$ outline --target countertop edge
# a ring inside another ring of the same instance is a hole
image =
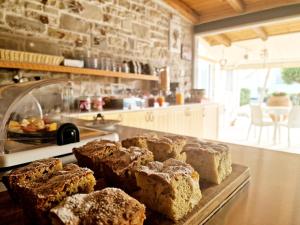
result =
[[[100,113],[104,115],[108,114],[119,113],[141,112],[143,111],[162,110],[175,108],[190,107],[197,106],[201,106],[206,107],[204,106],[218,105],[222,105],[219,103],[211,102],[213,103],[192,103],[180,105],[172,105],[161,107],[151,107],[132,109],[125,109],[111,110],[107,110],[91,112],[76,112],[67,114],[67,116],[75,117],[82,116],[86,116],[95,115],[98,113]]]

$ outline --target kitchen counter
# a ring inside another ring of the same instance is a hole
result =
[[[206,107],[204,106],[215,105],[219,103],[185,103],[187,104],[179,105],[170,105],[159,107],[149,107],[143,108],[125,109],[114,109],[116,110],[110,109],[104,109],[103,111],[95,112],[75,112],[68,115],[69,116],[73,117],[88,116],[92,116],[97,114],[100,113],[104,115],[115,113],[134,112],[145,111],[158,110],[171,109],[175,109],[185,107],[201,106]]]
[[[300,155],[273,151],[269,150],[227,143],[230,147],[232,152],[232,159],[234,163],[246,165],[250,168],[251,180],[249,184],[244,187],[241,191],[218,211],[210,220],[205,223],[208,225],[300,225]],[[21,212],[10,200],[6,191],[0,194],[0,218],[1,224],[20,224]],[[121,139],[134,135],[146,132],[146,130],[121,126],[117,126],[116,130],[119,134]]]

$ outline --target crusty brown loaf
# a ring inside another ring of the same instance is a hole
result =
[[[181,136],[163,136],[165,137],[147,139],[147,145],[149,150],[153,152],[154,156],[154,160],[159,161],[164,161],[170,158],[178,159],[179,160],[184,162],[186,160],[186,156],[184,152],[182,152],[184,147],[186,143],[186,138],[185,138]]]
[[[230,152],[228,146],[222,144],[218,144],[209,142],[203,142],[197,141],[199,142],[194,142],[185,146],[184,150],[187,154],[187,163],[191,164],[195,169],[195,170],[199,172],[201,179],[203,179],[216,184],[220,184],[232,171],[231,162],[231,157]]]
[[[92,191],[95,184],[95,179],[91,170],[86,168],[81,168],[74,164],[67,164],[63,169],[56,172],[52,174],[47,174],[40,178],[28,183],[25,187],[20,187],[18,190],[22,192],[22,197],[21,201],[26,217],[34,224],[49,224],[48,213],[51,208],[55,206],[60,202],[66,197],[78,193],[88,193]]]
[[[147,141],[148,139],[153,138],[157,138],[158,136],[154,133],[147,133],[145,134],[144,134],[136,136],[122,140],[122,146],[126,148],[128,148],[132,146],[134,146],[147,149],[148,148]]]
[[[148,148],[147,145],[147,137],[143,136],[137,136],[135,137],[134,137],[122,140],[122,145],[123,147],[128,148],[132,146],[134,146],[142,148]]]
[[[17,201],[21,197],[17,195],[20,194],[17,189],[21,187],[26,187],[27,184],[36,180],[40,178],[45,175],[50,175],[56,172],[57,171],[62,169],[62,163],[59,159],[53,158],[48,158],[50,159],[46,159],[38,160],[27,165],[26,166],[15,169],[12,171],[7,175],[2,177],[3,182],[8,190],[12,198],[13,199]]]
[[[151,151],[137,147],[132,147],[128,148],[119,148],[119,150],[115,151],[109,156],[101,160],[102,165],[104,169],[105,178],[109,184],[123,189],[130,192],[137,189],[136,183],[135,172],[140,166],[145,165],[149,162],[153,161],[153,155]]]
[[[134,170],[141,165],[146,165],[149,161],[153,161],[153,155],[151,151],[137,147],[123,148],[119,142],[103,141],[95,141],[87,144],[79,148],[72,149],[78,161],[79,165],[83,165],[87,166],[92,169],[95,173],[97,179],[104,178],[106,182],[110,185],[122,188],[129,192],[133,191],[137,188],[135,179]]]
[[[77,194],[66,198],[66,200],[56,207],[52,209],[50,215],[51,215],[52,225],[123,225],[142,225],[145,218],[145,206],[137,201],[137,200],[131,197],[121,190],[116,188],[106,188],[100,191],[96,191],[89,194]]]
[[[95,177],[98,178],[102,178],[103,176],[103,170],[102,165],[99,161],[101,162],[102,159],[110,155],[121,147],[121,143],[107,140],[97,140],[88,143],[82,147],[76,148],[73,149],[73,152],[77,160],[79,165],[83,167],[87,167],[91,169],[95,172]]]
[[[143,166],[136,172],[137,184],[140,189],[137,195],[140,201],[153,210],[163,214],[169,218],[175,221],[179,220],[196,206],[202,197],[199,185],[199,175],[191,166],[183,162],[171,158],[162,163],[157,161],[148,163],[148,166]]]

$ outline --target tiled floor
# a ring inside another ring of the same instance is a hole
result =
[[[291,145],[292,146],[288,147],[287,130],[286,128],[281,128],[280,140],[278,139],[276,144],[273,143],[273,127],[264,127],[262,132],[261,143],[258,143],[258,135],[259,131],[257,127],[256,132],[254,128],[253,128],[248,140],[247,138],[247,134],[250,122],[248,118],[242,117],[238,117],[236,121],[234,126],[230,126],[229,123],[224,123],[223,127],[221,127],[220,132],[219,138],[221,141],[228,142],[245,145],[260,147],[276,151],[280,151],[289,152],[293,153],[300,154],[300,129],[291,129]]]

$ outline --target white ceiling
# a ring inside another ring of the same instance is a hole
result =
[[[273,67],[279,67],[300,66],[300,33],[291,33],[293,34],[288,34],[269,37],[265,42],[260,39],[255,39],[238,42],[234,42],[230,47],[226,47],[221,45],[215,46],[210,46],[205,40],[200,37],[199,40],[198,51],[198,55],[204,57],[209,58],[218,62],[223,58],[223,62],[226,61],[226,67],[240,68],[255,67],[264,67],[266,64]]]

